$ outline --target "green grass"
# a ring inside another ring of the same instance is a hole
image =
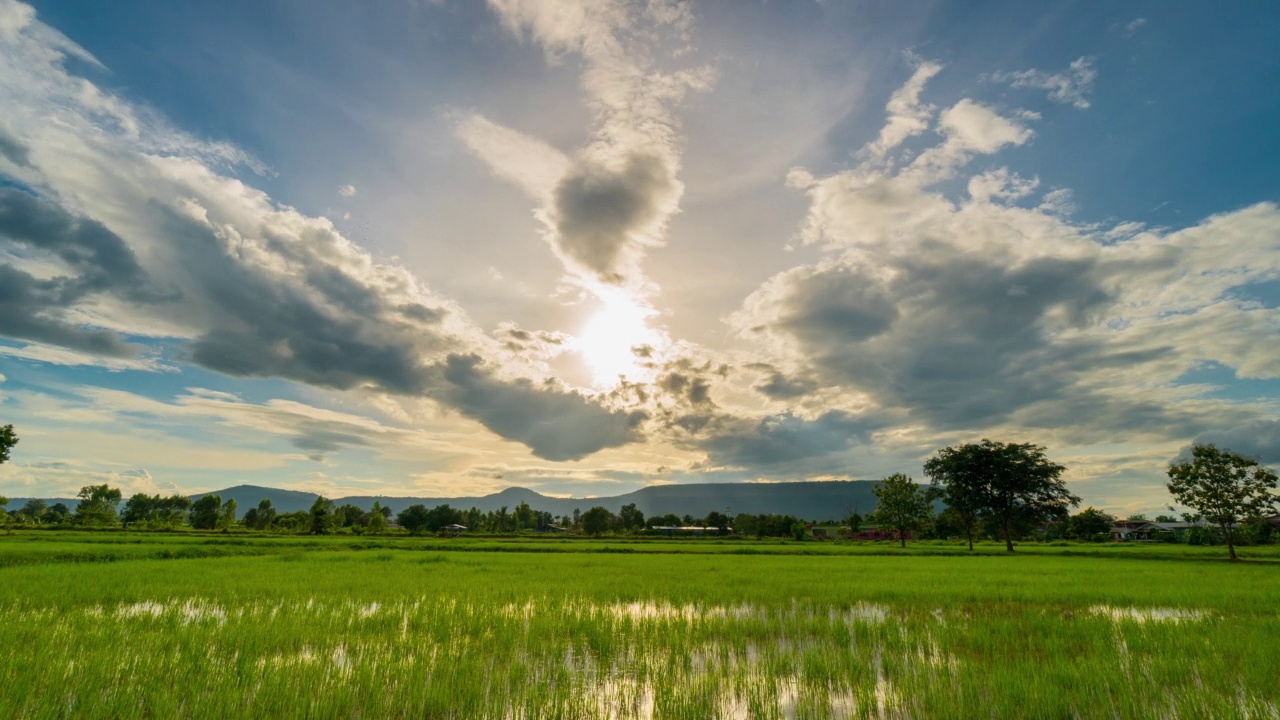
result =
[[[0,540],[0,717],[449,717],[453,718],[740,717],[1277,717],[1280,689],[1280,557],[1274,547],[1245,549],[1249,563],[1227,564],[1219,547],[1025,544],[1011,557],[993,544],[972,555],[956,544],[922,544],[902,551],[889,545],[779,542],[358,538],[119,533],[19,532]]]

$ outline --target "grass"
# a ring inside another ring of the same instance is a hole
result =
[[[972,556],[950,544],[912,546],[773,542],[344,538],[171,534],[19,532],[0,540],[0,717],[448,717],[452,718],[743,717],[1277,717],[1280,689],[1280,555],[1274,547],[1246,549],[1251,562],[1227,564],[1218,549],[1163,546],[1028,545],[1009,557],[994,543]]]

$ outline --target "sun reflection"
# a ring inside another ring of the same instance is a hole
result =
[[[590,371],[595,385],[605,387],[615,385],[621,375],[633,380],[645,374],[643,365],[644,359],[636,354],[635,349],[641,346],[662,347],[663,335],[648,325],[649,318],[657,312],[624,293],[602,298],[604,306],[588,319],[576,337],[575,347],[583,358]]]

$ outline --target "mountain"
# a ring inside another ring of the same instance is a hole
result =
[[[812,520],[841,519],[854,509],[866,515],[876,506],[871,481],[823,481],[818,482],[760,483],[712,483],[651,486],[618,496],[589,498],[561,498],[545,496],[529,489],[513,487],[494,494],[477,497],[409,497],[357,496],[332,498],[337,505],[352,504],[367,510],[376,501],[398,513],[410,505],[422,504],[428,507],[445,504],[464,510],[474,507],[486,512],[506,506],[509,510],[526,501],[533,509],[559,516],[601,505],[616,514],[624,504],[633,504],[647,516],[667,514],[704,516],[711,511],[758,514],[763,513],[789,514]],[[214,492],[225,501],[234,497],[241,514],[267,497],[279,513],[310,509],[317,494],[249,485],[241,485]],[[196,499],[205,494],[191,496]]]

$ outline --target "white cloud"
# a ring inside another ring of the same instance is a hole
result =
[[[1067,70],[1057,73],[1050,73],[1033,68],[1023,71],[994,73],[991,77],[994,82],[1008,83],[1011,87],[1039,89],[1048,91],[1048,97],[1055,102],[1071,105],[1079,109],[1088,109],[1091,105],[1089,96],[1092,92],[1097,75],[1093,58],[1085,56],[1077,59],[1071,63]],[[1137,25],[1130,23],[1130,33],[1143,23],[1136,20]]]
[[[357,194],[357,190],[355,186],[350,184],[346,184],[339,187],[338,191],[341,196],[349,198],[353,197]]]
[[[902,144],[908,138],[922,133],[928,129],[928,123],[936,110],[934,106],[920,103],[920,97],[927,82],[942,70],[942,64],[930,61],[923,61],[918,63],[910,79],[892,95],[886,106],[887,120],[877,139],[864,148],[865,153],[877,158],[883,157],[886,153]]]

